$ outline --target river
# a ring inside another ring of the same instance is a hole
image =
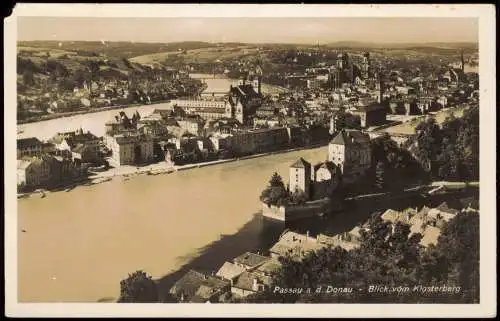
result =
[[[149,115],[155,109],[167,109],[171,108],[171,103],[161,103],[159,104],[145,105],[85,114],[71,116],[32,123],[21,124],[17,125],[18,134],[18,138],[36,137],[43,140],[49,139],[59,132],[73,131],[80,128],[87,130],[98,136],[103,136],[105,131],[104,124],[108,121],[113,119],[121,110],[125,111],[129,116],[138,111],[141,116]],[[205,81],[207,85],[205,91],[212,92],[228,90],[232,81],[226,78],[216,78],[210,79],[213,75],[194,74],[192,78],[208,77]]]
[[[59,132],[73,131],[80,128],[87,130],[98,136],[104,136],[104,124],[110,120],[122,110],[131,115],[137,110],[141,116],[149,115],[155,109],[167,109],[171,108],[171,103],[161,103],[159,104],[145,105],[85,114],[76,115],[72,116],[31,123],[21,124],[17,125],[18,134],[18,138],[36,137],[43,140],[49,139]],[[214,79],[213,75],[203,74],[190,74],[190,77],[197,79],[203,78],[208,87],[203,92],[221,92],[228,91],[231,84],[236,81],[229,79],[222,75],[217,75]],[[269,85],[263,85],[263,92],[271,92],[282,91],[281,88]]]
[[[69,192],[56,192],[48,194],[46,198],[32,197],[18,200],[19,245],[18,260],[19,299],[23,302],[95,302],[102,297],[117,297],[119,293],[119,282],[131,272],[141,268],[157,279],[176,270],[200,256],[215,244],[219,249],[208,258],[213,268],[229,254],[235,256],[247,250],[258,248],[262,243],[262,224],[253,215],[260,210],[259,194],[274,171],[278,171],[287,181],[288,166],[299,157],[304,157],[314,163],[326,159],[327,147],[313,149],[251,159],[157,176],[140,176],[127,181],[119,179],[93,186],[79,186]],[[245,237],[239,237],[243,228]]]

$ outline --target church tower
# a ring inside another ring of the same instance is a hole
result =
[[[257,65],[255,73],[257,82],[257,88],[256,92],[260,95],[262,94],[261,89],[261,85],[263,73],[262,69],[260,65]]]
[[[464,59],[463,50],[461,50],[461,70],[463,74],[464,70],[464,67],[465,63]]]

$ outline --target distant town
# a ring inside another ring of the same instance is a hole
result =
[[[371,212],[372,216],[356,223],[354,228],[338,233],[320,231],[288,228],[269,246],[258,252],[248,251],[221,263],[216,271],[187,270],[165,289],[145,271],[136,271],[122,281],[119,302],[392,302],[414,303],[432,299],[441,302],[478,302],[478,269],[460,265],[463,260],[475,261],[459,251],[458,244],[478,249],[477,240],[461,239],[460,225],[476,226],[478,218],[479,144],[479,80],[477,72],[469,70],[478,64],[478,51],[470,48],[435,48],[422,46],[396,50],[267,45],[205,45],[198,48],[175,48],[175,53],[161,57],[151,54],[124,57],[110,51],[71,50],[71,44],[47,42],[39,51],[36,43],[18,43],[18,124],[112,109],[115,115],[104,123],[102,137],[82,127],[65,132],[55,132],[52,138],[26,137],[17,139],[17,179],[18,197],[46,197],[52,191],[63,189],[69,192],[77,185],[102,183],[118,176],[170,174],[180,170],[323,147],[324,161],[314,163],[302,156],[291,163],[286,178],[269,171],[269,184],[262,187],[260,198],[262,219],[293,225],[302,220],[325,220],[358,211]],[[376,300],[360,290],[383,280],[396,280],[413,289],[420,279],[428,283],[461,287],[463,291],[445,300],[439,291],[427,296],[389,294]],[[214,91],[208,82],[222,78],[230,85]],[[125,107],[154,105],[149,114]],[[324,287],[312,297],[306,290]],[[204,62],[201,56],[221,52]],[[167,107],[153,107],[158,103],[166,103]],[[283,296],[284,291],[291,291],[295,295]],[[370,274],[373,269],[379,269],[379,274]],[[340,287],[327,290],[334,283]],[[336,291],[347,295],[334,296]]]

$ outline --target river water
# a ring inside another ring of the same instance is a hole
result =
[[[95,135],[100,136],[104,135],[104,124],[108,121],[113,119],[122,110],[131,116],[137,110],[141,116],[149,115],[155,109],[167,109],[171,108],[171,103],[161,103],[159,104],[138,106],[92,113],[84,114],[38,122],[17,125],[18,134],[18,138],[36,137],[43,140],[46,140],[52,137],[58,132],[73,131],[80,128],[91,131]],[[227,91],[233,82],[229,79],[225,78],[213,78],[213,75],[197,74],[191,74],[192,78],[207,78],[205,81],[207,85],[206,92],[214,92]]]
[[[104,124],[108,121],[113,119],[119,112],[123,110],[130,116],[137,111],[142,116],[148,115],[155,109],[167,109],[171,108],[171,103],[161,103],[159,104],[138,106],[79,115],[31,123],[17,125],[18,134],[18,138],[36,137],[43,140],[49,139],[59,132],[73,131],[80,128],[87,130],[98,136],[104,136]],[[214,75],[202,74],[190,74],[190,77],[199,79],[203,78],[207,85],[205,92],[225,92],[229,90],[230,85],[236,82],[221,75],[217,75],[214,79]],[[280,91],[282,89],[268,85],[263,85],[263,91],[268,92]]]
[[[119,293],[119,282],[129,273],[141,268],[158,279],[188,264],[193,267],[214,269],[228,259],[249,250],[259,249],[264,243],[263,223],[253,215],[260,210],[259,194],[274,171],[278,171],[287,181],[288,166],[301,156],[312,162],[322,161],[326,158],[327,147],[287,153],[194,169],[158,176],[139,176],[127,181],[117,178],[112,181],[92,186],[79,186],[69,192],[52,192],[44,198],[32,197],[18,200],[18,246],[19,300],[25,302],[94,302],[105,297],[117,297]]]

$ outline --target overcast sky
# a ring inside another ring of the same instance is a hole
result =
[[[112,18],[18,17],[18,40],[95,41],[99,40],[112,41],[158,42],[197,41],[267,43],[324,43],[340,41],[387,42],[401,43],[406,42],[478,42],[478,21],[474,18],[311,18]]]

